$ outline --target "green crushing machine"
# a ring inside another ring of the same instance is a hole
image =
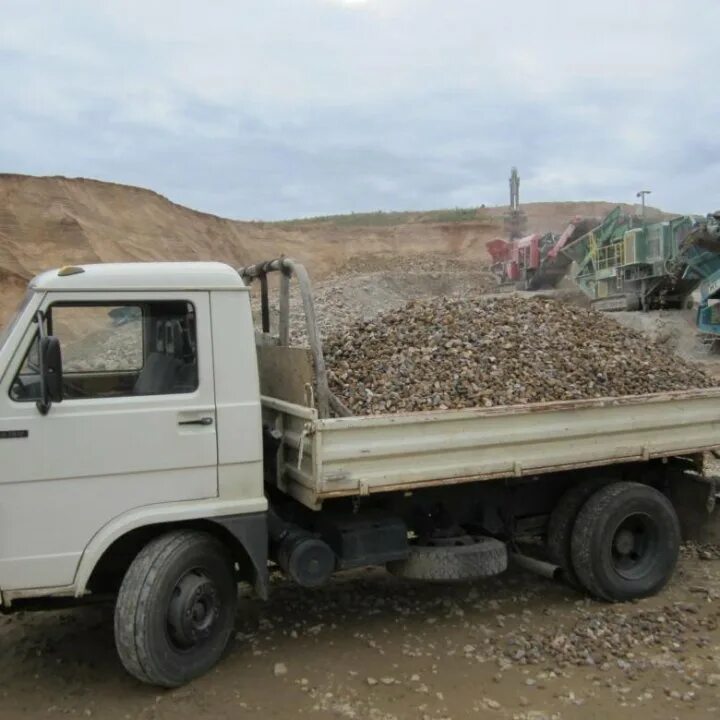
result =
[[[701,281],[720,268],[720,254],[699,240],[698,229],[705,224],[699,216],[680,216],[662,222],[648,223],[635,216],[623,215],[619,206],[609,213],[602,223],[566,246],[563,251],[575,264],[571,273],[575,282],[598,309],[611,311],[682,307],[688,302],[688,297]]]

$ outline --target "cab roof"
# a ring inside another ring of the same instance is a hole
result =
[[[228,265],[217,262],[138,262],[136,263],[113,263],[70,266],[45,272],[37,276],[31,281],[30,286],[33,290],[74,291],[205,290],[242,290],[245,286],[237,271]]]

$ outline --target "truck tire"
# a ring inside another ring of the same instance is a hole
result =
[[[454,541],[433,545],[413,546],[408,557],[404,559],[387,563],[387,569],[393,574],[401,578],[438,582],[472,580],[499,574],[507,569],[508,557],[505,544],[499,540],[488,537],[467,537]]]
[[[661,492],[647,485],[633,482],[618,482],[605,486],[592,495],[579,512],[573,531],[571,545],[573,567],[582,586],[595,597],[612,602],[623,601],[650,596],[662,589],[671,577],[678,559],[681,537],[679,522],[672,504]]]
[[[594,478],[579,482],[564,493],[551,513],[548,524],[546,546],[549,560],[560,567],[563,572],[563,577],[572,587],[581,588],[573,567],[571,545],[573,530],[577,516],[584,504],[599,488],[608,483],[607,478]]]
[[[233,562],[226,548],[214,537],[206,533],[189,530],[176,530],[151,540],[136,556],[123,579],[116,602],[114,627],[117,651],[124,666],[129,673],[142,682],[170,688],[179,686],[209,670],[221,657],[233,632],[237,605],[237,588]]]

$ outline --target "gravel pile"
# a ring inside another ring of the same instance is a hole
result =
[[[314,300],[317,322],[321,337],[325,338],[359,320],[369,320],[383,312],[404,307],[410,300],[445,297],[457,298],[487,293],[494,289],[494,281],[486,271],[440,270],[433,272],[407,272],[400,274],[389,272],[376,272],[363,275],[355,275],[320,283],[314,288]],[[291,333],[293,342],[303,344],[305,340],[305,315],[299,295],[291,296]]]
[[[392,271],[398,273],[476,272],[487,269],[481,261],[459,258],[455,255],[439,252],[435,253],[422,253],[411,255],[393,255],[385,253],[372,253],[354,256],[338,267],[334,274],[337,277],[371,273]],[[488,278],[493,284],[497,284],[496,279],[488,271]]]
[[[414,301],[405,306],[353,324],[329,334],[324,345],[331,389],[356,414],[370,414],[516,404],[601,397],[623,396],[713,386],[718,384],[699,369],[654,345],[643,334],[624,328],[604,314],[542,297],[509,297],[468,299],[438,298]]]
[[[496,290],[497,281],[480,263],[464,261],[443,253],[431,253],[414,256],[361,255],[351,259],[331,277],[313,283],[313,294],[317,323],[321,336],[325,338],[357,321],[370,319],[382,312],[403,307],[410,300],[440,297],[462,297],[487,293]],[[305,316],[297,283],[291,284],[290,309],[290,331],[293,344],[306,346]],[[259,293],[255,292],[252,299],[253,310],[258,326],[260,318]],[[277,331],[278,307],[271,304],[271,330]],[[276,303],[277,293],[271,294],[271,303]]]

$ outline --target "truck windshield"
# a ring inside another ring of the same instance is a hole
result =
[[[4,345],[16,324],[23,311],[30,301],[33,294],[33,290],[28,290],[19,305],[14,315],[6,326],[0,330],[0,351],[2,351]]]

